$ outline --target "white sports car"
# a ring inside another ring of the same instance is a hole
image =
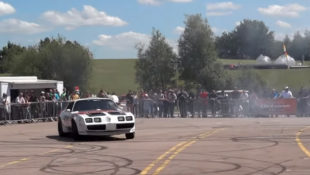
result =
[[[135,136],[135,118],[133,114],[129,112],[125,112],[119,109],[117,105],[111,100],[106,98],[87,98],[74,101],[69,102],[69,103],[65,110],[61,112],[58,121],[58,130],[59,136],[63,136],[71,132],[74,139],[79,139],[81,135],[92,135],[96,136],[109,135],[114,135],[125,134],[126,139],[133,139]]]

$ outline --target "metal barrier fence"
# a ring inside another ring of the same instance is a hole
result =
[[[241,117],[239,116],[248,117],[265,116],[265,117],[277,115],[287,115],[306,116],[310,116],[310,98],[300,98],[298,99],[293,99],[293,110],[282,110],[285,108],[290,107],[291,103],[283,103],[281,99],[277,100],[277,101],[270,99],[249,100],[221,99],[213,99],[205,101],[200,100],[178,101],[175,103],[171,103],[167,101],[156,101],[149,99],[142,99],[136,100],[134,104],[125,105],[124,108],[134,113],[136,117],[186,117]],[[21,120],[44,119],[51,117],[57,117],[60,113],[67,105],[69,101],[57,102],[50,101],[46,102],[40,102],[24,104],[19,104],[13,103],[8,106],[0,105],[0,121]]]
[[[266,117],[282,115],[310,116],[310,98],[286,99],[257,99],[253,100],[245,99],[229,99],[210,99],[206,101],[199,100],[193,100],[182,102],[178,101],[174,103],[166,101],[156,101],[149,99],[142,99],[136,100],[134,104],[130,105],[127,105],[127,110],[132,112],[138,117],[147,117],[151,118],[156,117],[201,117]]]
[[[24,104],[21,104],[13,103],[8,106],[0,106],[0,116],[1,114],[0,120],[27,120],[38,119],[42,119],[50,117],[54,117],[58,116],[63,109],[63,108],[67,106],[68,102],[57,102],[49,101],[47,102],[36,102]]]

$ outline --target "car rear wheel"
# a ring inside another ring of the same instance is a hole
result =
[[[65,135],[64,131],[63,133],[63,128],[62,123],[60,117],[58,120],[58,133],[60,137],[64,137]]]
[[[76,121],[72,121],[72,136],[74,140],[80,140],[81,139],[81,135],[80,137],[77,126],[75,122]]]
[[[134,139],[135,135],[135,133],[127,133],[125,134],[126,138],[127,139]]]

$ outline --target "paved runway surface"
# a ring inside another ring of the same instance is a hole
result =
[[[57,122],[0,126],[0,175],[29,175],[52,174],[70,175],[83,174],[120,174],[129,175],[133,174],[192,175],[208,174],[225,175],[310,175],[310,127],[310,118],[219,118],[197,119],[176,119],[136,119],[136,139],[126,141],[124,135],[112,137],[92,137],[76,142],[69,138],[60,138],[57,134]]]

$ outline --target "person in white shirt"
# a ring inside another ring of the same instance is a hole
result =
[[[22,92],[21,91],[19,95],[16,99],[16,103],[21,104],[25,104],[26,102]]]
[[[281,92],[280,97],[281,98],[287,99],[288,98],[293,98],[292,92],[290,91],[288,86],[286,86],[284,90]]]
[[[10,102],[8,97],[6,93],[3,93],[3,95],[0,103],[4,110],[3,109],[3,114],[2,118],[3,116],[5,120],[9,119],[10,111],[10,104],[9,104]]]
[[[113,101],[114,102],[117,104],[119,104],[119,99],[117,95],[113,92],[111,96],[111,98]]]

